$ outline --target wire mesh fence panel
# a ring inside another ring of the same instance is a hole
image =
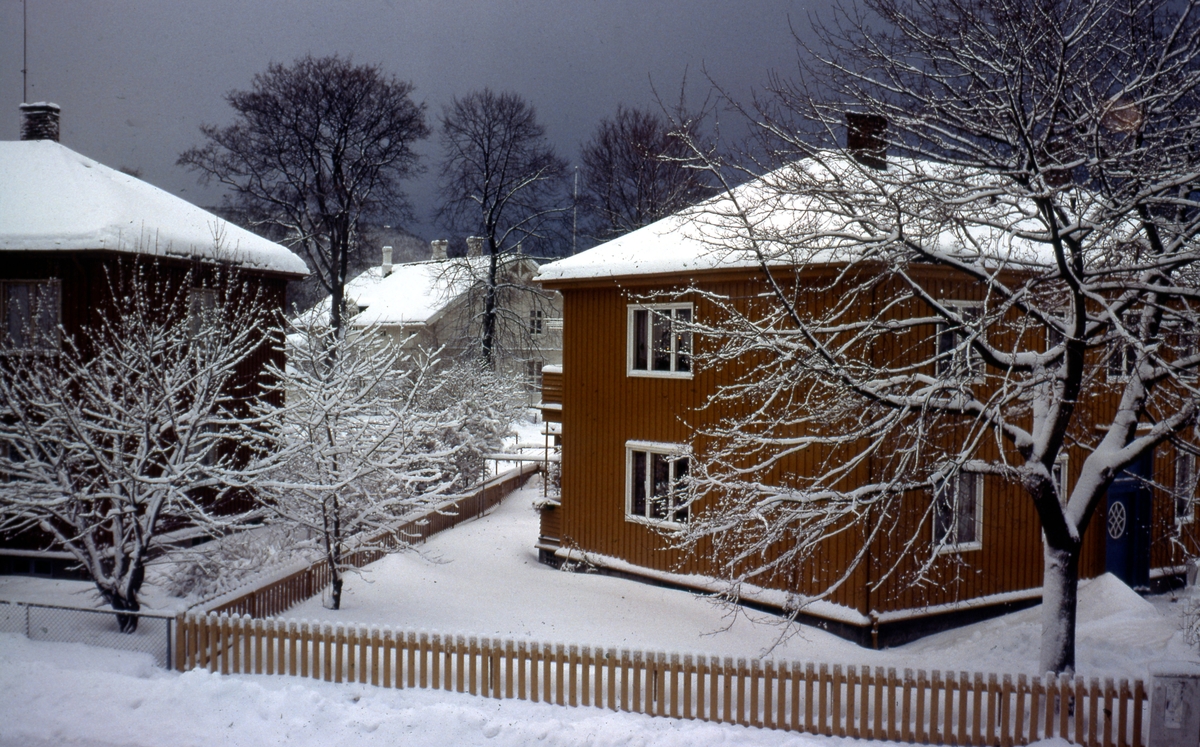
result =
[[[173,616],[153,613],[120,613],[138,618],[136,630],[130,633],[121,632],[117,613],[111,610],[78,608],[0,601],[0,632],[20,633],[34,640],[81,643],[95,646],[151,654],[160,666],[171,667]]]

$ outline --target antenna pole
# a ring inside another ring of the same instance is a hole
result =
[[[576,242],[577,226],[578,192],[578,182],[579,168],[576,164],[574,171],[574,194],[572,214],[572,256],[577,252]]]
[[[23,98],[22,103],[28,103],[27,84],[27,4],[28,0],[22,0],[23,16],[23,58],[22,65],[23,87]]]

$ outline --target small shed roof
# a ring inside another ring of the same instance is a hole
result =
[[[148,183],[108,167],[51,140],[0,141],[0,251],[67,251],[104,249],[134,253],[228,261],[249,268],[295,275],[308,275],[306,264],[287,248],[252,233]]]

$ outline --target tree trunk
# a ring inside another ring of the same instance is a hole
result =
[[[494,370],[494,355],[497,307],[498,260],[494,241],[489,240],[489,247],[490,251],[488,272],[485,291],[484,310],[482,325],[482,337],[481,350],[484,363],[489,369]]]
[[[132,591],[126,597],[114,592],[106,595],[112,608],[119,612],[123,611],[136,612],[140,610],[140,605],[136,597],[136,591]],[[128,634],[136,632],[139,619],[138,615],[129,615],[117,614],[116,617],[119,631]]]
[[[1044,569],[1042,613],[1042,643],[1040,661],[1040,672],[1073,673],[1075,668],[1075,644],[1080,547],[1056,548],[1044,542]]]
[[[342,592],[343,580],[335,570],[331,584],[331,609],[336,611],[340,609],[340,604]]]

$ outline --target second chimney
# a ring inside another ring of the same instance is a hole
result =
[[[22,121],[21,140],[27,141],[38,140],[50,140],[58,143],[60,139],[60,106],[53,103],[39,102],[37,103],[23,103],[19,106],[22,113]]]
[[[482,253],[483,237],[471,236],[466,239],[468,257],[479,257]]]
[[[885,137],[887,128],[887,119],[880,115],[847,112],[847,149],[855,160],[868,167],[880,170],[886,170],[887,166],[886,156],[887,146]]]
[[[381,274],[385,277],[391,274],[393,267],[393,246],[384,246],[382,249],[382,255]]]
[[[447,259],[447,254],[448,240],[443,239],[441,240],[435,240],[431,241],[431,259],[435,261],[443,260]]]

